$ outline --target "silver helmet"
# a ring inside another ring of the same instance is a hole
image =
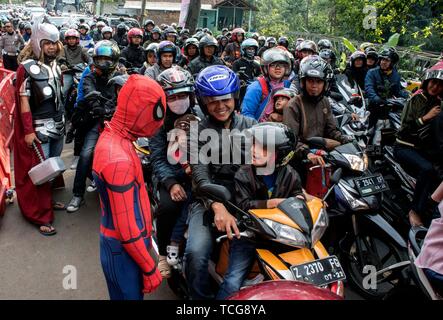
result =
[[[35,18],[32,28],[32,33],[30,41],[34,54],[39,58],[41,54],[41,40],[48,40],[52,42],[56,42],[59,41],[60,35],[59,31],[55,25],[49,23],[43,22],[44,14]]]

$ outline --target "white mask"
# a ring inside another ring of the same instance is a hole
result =
[[[178,115],[181,115],[185,113],[188,109],[190,105],[190,101],[189,96],[183,99],[178,99],[167,103],[168,106],[172,112]]]

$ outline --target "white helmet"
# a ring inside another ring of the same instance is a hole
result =
[[[36,56],[40,58],[41,52],[41,40],[48,40],[52,42],[57,42],[60,38],[60,33],[56,26],[52,24],[43,22],[44,15],[35,17],[34,22],[32,26],[32,32],[30,40],[33,51]]]
[[[110,32],[112,35],[113,30],[112,27],[106,26],[102,28],[101,33],[102,35],[107,32]]]

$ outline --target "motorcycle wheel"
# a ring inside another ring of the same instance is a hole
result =
[[[362,296],[367,299],[374,300],[378,300],[382,299],[395,288],[404,284],[405,278],[399,270],[388,271],[380,275],[376,278],[375,289],[372,289],[372,286],[365,284],[367,278],[371,273],[363,273],[363,268],[368,265],[375,266],[377,271],[388,267],[396,263],[408,260],[407,253],[400,250],[392,240],[383,238],[376,235],[360,235],[359,238],[352,239],[351,244],[343,255],[342,260],[348,279],[349,284]],[[360,239],[361,252],[359,252],[357,242]]]

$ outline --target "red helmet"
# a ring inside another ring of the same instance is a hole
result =
[[[243,38],[245,34],[245,30],[241,28],[235,28],[232,32],[231,40],[235,42],[238,41],[237,35],[239,34],[243,34]]]
[[[426,70],[425,75],[424,75],[421,88],[426,90],[427,86],[427,84],[431,78],[432,79],[443,80],[443,61],[440,61],[430,68]]]
[[[70,37],[73,37],[77,39],[77,43],[79,43],[80,39],[80,34],[77,30],[73,29],[68,29],[64,34],[64,38],[65,40]]]
[[[137,28],[131,28],[128,32],[127,34],[128,42],[131,42],[131,38],[134,37],[139,36],[143,38],[143,31],[141,29]]]

